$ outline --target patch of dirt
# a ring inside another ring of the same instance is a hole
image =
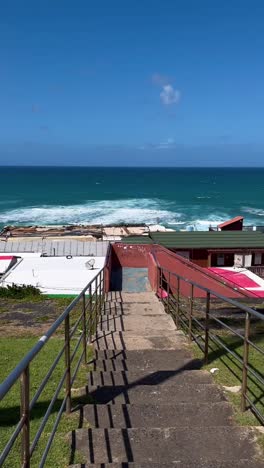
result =
[[[65,304],[59,304],[58,300],[46,299],[36,302],[28,302],[9,300],[4,300],[0,300],[0,336],[4,336],[33,335],[38,335],[44,333],[51,325],[54,321],[62,312],[65,308]]]

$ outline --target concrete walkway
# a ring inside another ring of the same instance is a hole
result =
[[[170,468],[176,466],[180,468],[259,468],[264,466],[257,458],[254,433],[252,429],[238,427],[233,424],[231,409],[223,393],[213,382],[211,376],[208,372],[201,370],[201,362],[192,358],[187,342],[181,331],[177,331],[173,322],[152,292],[138,293],[127,293],[117,292],[110,294],[99,322],[97,332],[93,339],[95,358],[91,364],[93,368],[88,377],[88,389],[95,403],[83,407],[83,418],[90,423],[90,429],[78,429],[72,433],[72,451],[80,451],[86,460],[86,464],[77,466],[109,468],[129,467],[148,468]]]

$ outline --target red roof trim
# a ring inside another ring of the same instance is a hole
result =
[[[15,258],[14,256],[0,256],[0,260],[11,260]]]

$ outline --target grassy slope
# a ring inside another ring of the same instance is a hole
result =
[[[12,330],[12,336],[0,338],[0,351],[2,358],[0,361],[0,380],[2,381],[36,342],[37,338],[31,335],[31,331],[29,327],[28,332],[28,336],[15,336]],[[64,414],[59,425],[49,456],[46,462],[46,466],[57,467],[67,466],[71,460],[71,454],[69,440],[67,435],[72,430],[77,428],[79,424],[79,412],[77,410],[68,416]],[[31,376],[30,395],[32,399],[40,383],[46,374],[55,358],[63,345],[63,330],[59,330],[55,338],[50,339],[30,366],[30,378]],[[1,452],[12,433],[19,419],[19,397],[20,393],[19,384],[16,384],[0,404],[0,414],[1,418],[0,429],[0,450]],[[43,417],[55,390],[59,380],[64,370],[64,356],[62,356],[57,367],[39,399],[32,413],[31,432],[31,440],[32,440]],[[64,396],[63,388],[60,394],[37,447],[36,452],[33,456],[31,466],[39,466],[40,456],[46,444],[61,402]],[[18,442],[12,450],[4,466],[12,468],[20,466],[20,447]],[[87,383],[87,366],[82,364],[79,370],[76,380],[74,384],[74,388],[79,388]],[[70,303],[72,299],[67,298],[55,299],[58,310],[58,315]],[[45,298],[26,298],[27,302],[34,302],[45,301]],[[73,397],[73,407],[81,402],[81,397]],[[76,337],[72,343],[72,351],[77,341],[80,331],[77,331]],[[73,370],[80,354],[78,352],[73,364]],[[16,302],[14,300],[10,300],[10,305]],[[75,320],[78,314],[74,311]],[[82,461],[75,458],[75,462]],[[19,304],[24,301],[19,300]],[[80,352],[82,348],[80,345]]]
[[[228,387],[237,386],[241,386],[242,370],[240,363],[231,355],[226,352],[223,348],[219,348],[217,345],[210,341],[209,363],[203,367],[209,371],[214,368],[220,369],[213,375],[216,383]],[[233,407],[235,420],[238,425],[259,426],[262,425],[250,409],[244,412],[241,411],[241,392],[235,393],[226,390],[226,395]],[[263,387],[258,383],[254,377],[248,375],[248,380],[247,384],[248,388],[247,394],[254,403],[263,416],[264,414],[264,400]],[[230,347],[235,354],[242,358],[243,354],[243,347],[240,340],[235,337],[221,334],[221,338],[228,347]],[[249,355],[249,363],[254,369],[263,374],[263,358],[259,352],[251,348]],[[194,344],[193,349],[194,356],[201,359],[203,358],[203,354],[199,347]],[[262,335],[253,341],[261,348],[264,350],[264,336]],[[260,447],[264,452],[264,434],[257,433]]]

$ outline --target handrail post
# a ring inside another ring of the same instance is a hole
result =
[[[209,292],[207,292],[206,299],[206,307],[205,326],[205,338],[204,357],[204,361],[206,365],[208,363],[208,359],[209,341],[209,326],[210,308],[210,296],[211,296]]]
[[[102,278],[102,271],[100,271],[99,281],[100,281],[99,293],[100,295],[100,312],[101,314],[103,300],[102,291],[103,291],[102,282],[103,281]]]
[[[95,282],[95,327],[97,327],[98,321],[98,278],[96,275]]]
[[[192,340],[192,325],[193,307],[193,292],[194,288],[192,283],[191,285],[191,295],[190,299],[189,316],[189,321],[188,332],[189,342],[193,341]]]
[[[157,266],[157,273],[156,277],[157,275],[156,279],[157,283],[156,284],[156,292],[158,295],[159,291],[159,285],[160,279],[159,281],[160,275],[160,267]]]
[[[21,393],[21,416],[24,420],[23,427],[21,431],[21,437],[22,441],[21,448],[21,466],[24,468],[30,468],[30,415],[29,406],[30,402],[29,369],[29,364],[24,370],[21,375],[20,383]]]
[[[159,293],[161,293],[162,283],[162,270],[160,267],[158,270],[158,289]]]
[[[169,299],[170,283],[170,272],[168,273],[167,286],[167,292],[166,290],[167,294],[167,313],[169,313]]]
[[[101,296],[102,300],[101,304],[101,308],[102,310],[105,300],[105,277],[104,270],[102,270],[102,274],[101,289]]]
[[[85,364],[87,361],[87,330],[86,311],[86,302],[85,293],[83,293],[83,299],[82,306],[83,310],[82,314],[83,330],[83,350],[84,354],[83,359]]]
[[[177,305],[176,322],[176,327],[179,328],[179,318],[180,306],[179,302],[180,298],[180,279],[178,275],[177,278]]]
[[[92,287],[90,283],[89,290],[89,294],[88,292],[89,298],[89,303],[88,320],[89,328],[88,333],[89,337],[89,341],[90,343],[91,339],[93,331],[93,324],[92,309],[93,305],[92,292]]]
[[[248,372],[247,367],[248,365],[249,347],[250,323],[250,314],[246,311],[245,324],[244,344],[243,357],[243,367],[242,380],[241,409],[243,413],[246,409],[246,404],[247,382]]]
[[[65,319],[65,360],[66,374],[65,381],[66,403],[66,412],[68,415],[71,411],[71,371],[70,344],[70,323],[69,314],[68,314]]]

